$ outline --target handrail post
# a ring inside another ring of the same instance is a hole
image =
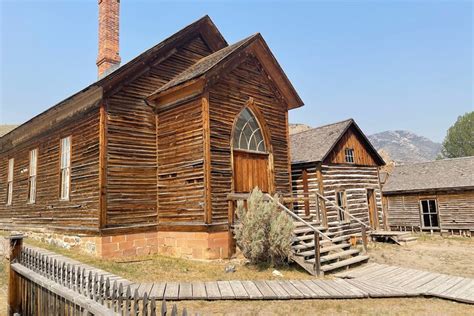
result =
[[[362,239],[364,251],[366,254],[367,250],[367,238],[366,227],[363,225],[361,225]]]
[[[229,260],[235,252],[235,246],[236,248],[234,237],[233,226],[235,222],[235,212],[234,201],[230,199],[228,201],[228,254]]]
[[[21,313],[21,296],[19,284],[19,276],[12,268],[12,264],[20,260],[23,243],[23,235],[12,235],[5,238],[9,240],[9,272],[8,295],[8,299],[7,314],[11,316],[18,313]]]
[[[320,252],[320,242],[319,233],[316,231],[314,231],[314,241],[315,255],[315,259],[313,267],[314,271],[316,271],[316,275],[320,277],[321,271]]]

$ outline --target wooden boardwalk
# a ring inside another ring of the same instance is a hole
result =
[[[454,276],[394,266],[372,263],[336,274],[334,279],[278,280],[238,281],[215,281],[135,283],[112,274],[77,261],[43,249],[27,246],[43,254],[85,269],[92,272],[126,286],[130,285],[133,294],[136,288],[141,298],[146,291],[149,298],[164,299],[168,301],[189,300],[277,300],[300,299],[350,299],[430,296],[466,303],[474,304],[474,279]]]

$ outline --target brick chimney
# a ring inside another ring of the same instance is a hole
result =
[[[98,78],[100,79],[113,71],[119,67],[121,59],[119,55],[119,12],[120,0],[98,0],[99,10],[99,42],[98,55],[96,63],[98,68]]]

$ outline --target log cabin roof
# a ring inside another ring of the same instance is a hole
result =
[[[147,50],[109,74],[103,78],[91,84],[78,92],[63,100],[0,137],[0,152],[5,151],[20,142],[46,131],[54,125],[64,120],[69,119],[79,113],[86,111],[92,107],[98,106],[104,95],[113,94],[117,88],[134,79],[152,65],[156,64],[165,59],[168,54],[179,47],[181,43],[194,36],[200,35],[212,51],[217,51],[229,45],[212,21],[207,15],[187,26],[151,48]]]
[[[389,176],[387,181],[383,187],[383,193],[388,194],[426,192],[427,191],[432,192],[448,190],[463,189],[474,189],[474,156],[468,157],[439,160],[434,161],[410,164],[396,166]]]
[[[314,128],[294,134],[290,135],[290,143],[292,164],[315,162],[323,162],[335,147],[342,137],[350,127],[354,127],[355,129],[361,137],[367,148],[379,165],[384,165],[385,163],[376,150],[355,122],[352,118],[346,120]]]
[[[271,52],[260,33],[257,33],[220,50],[200,60],[176,77],[152,93],[147,99],[151,101],[158,99],[161,95],[173,90],[173,92],[181,87],[185,87],[187,83],[192,82],[201,78],[210,81],[213,76],[217,77],[222,75],[223,70],[236,65],[232,61],[243,55],[252,54],[259,58],[274,83],[285,98],[288,104],[289,109],[297,108],[303,105],[303,102]]]

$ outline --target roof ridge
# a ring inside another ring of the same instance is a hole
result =
[[[338,122],[327,124],[321,126],[313,127],[307,130],[302,131],[291,135],[289,136],[292,136],[300,134],[309,132],[323,128],[339,124],[352,121],[353,123],[354,121],[353,117],[348,119],[344,120]]]

